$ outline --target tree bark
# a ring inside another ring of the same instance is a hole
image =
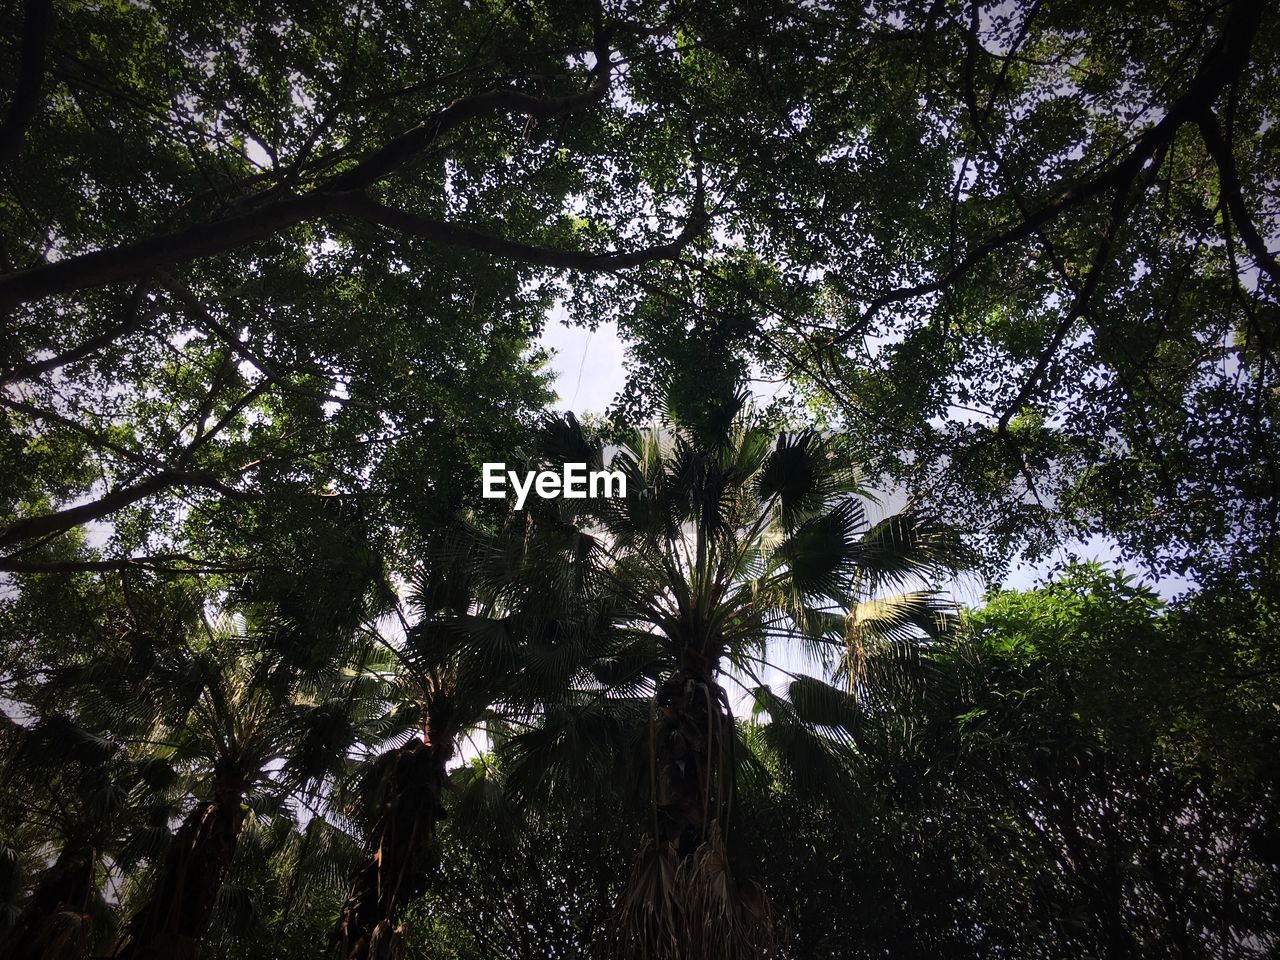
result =
[[[650,727],[655,835],[643,843],[610,923],[608,955],[613,960],[764,960],[776,946],[774,915],[767,896],[757,883],[733,877],[722,832],[733,775],[726,740],[732,736],[730,709],[709,667],[717,658],[685,649],[681,668],[658,685]]]
[[[131,920],[112,956],[132,960],[188,960],[197,956],[198,943],[208,927],[219,890],[230,867],[244,819],[243,801],[247,784],[242,772],[229,767],[215,774],[212,799],[198,804],[188,815],[170,843],[164,862],[155,879],[150,897]]]
[[[22,150],[25,133],[39,109],[45,69],[46,50],[53,19],[53,0],[27,0],[21,40],[19,70],[14,84],[12,97],[6,116],[0,124],[0,167],[7,166],[18,158]]]
[[[185,471],[167,469],[131,486],[116,489],[93,501],[51,513],[20,518],[0,529],[0,548],[9,548],[28,540],[60,534],[90,521],[99,520],[157,493],[173,487],[190,486],[215,490],[225,496],[248,498],[255,496],[228,486],[209,471]]]
[[[12,960],[72,960],[86,956],[90,943],[91,920],[86,911],[88,899],[93,890],[93,875],[97,851],[85,841],[71,840],[64,845],[55,863],[44,872],[3,951]]]
[[[446,817],[442,799],[447,779],[447,764],[454,754],[449,705],[437,704],[428,708],[422,736],[383,756],[390,767],[380,805],[376,847],[357,873],[332,936],[345,960],[397,960],[404,955],[403,941],[395,925],[403,905],[425,893],[438,863],[436,824]]]
[[[655,839],[670,843],[682,859],[691,855],[705,839],[710,820],[715,819],[710,794],[715,771],[713,764],[719,756],[721,733],[725,718],[715,686],[700,671],[686,667],[665,680],[658,688],[653,719],[654,785],[658,835]]]

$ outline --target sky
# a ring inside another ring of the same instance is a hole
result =
[[[603,413],[625,381],[626,344],[613,323],[602,323],[595,332],[568,325],[561,310],[555,310],[541,337],[541,344],[552,353],[550,368],[555,375],[558,398],[554,406],[580,415],[590,412]],[[1104,538],[1094,537],[1089,540],[1070,543],[1059,551],[1056,560],[1064,561],[1068,551],[1085,560],[1097,560],[1123,569],[1148,582],[1167,600],[1189,589],[1189,582],[1176,577],[1154,582],[1141,569],[1118,562],[1115,546]],[[1014,589],[1026,589],[1043,583],[1054,565],[1054,559],[1036,563],[1015,563],[1004,579],[1003,586]],[[962,583],[954,586],[955,600],[967,604],[978,604],[982,595],[982,584]],[[891,509],[896,506],[890,501],[884,505]]]
[[[556,375],[556,387],[559,395],[555,405],[558,409],[571,411],[579,415],[590,412],[603,413],[625,381],[624,362],[626,348],[614,322],[603,323],[594,331],[565,324],[563,309],[555,308],[541,338],[542,346],[552,351],[551,369]]]

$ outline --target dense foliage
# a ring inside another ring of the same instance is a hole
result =
[[[851,705],[840,728],[827,730],[846,749],[837,772],[844,789],[818,794],[807,769],[789,765],[773,745],[760,715],[740,722],[760,766],[743,783],[733,821],[741,855],[769,889],[782,924],[780,957],[1008,957],[1267,956],[1278,946],[1276,706],[1251,694],[1254,658],[1274,643],[1259,624],[1229,635],[1204,627],[1198,600],[1166,607],[1150,591],[1096,567],[1080,567],[1040,591],[996,593],[970,620],[963,639],[925,654],[916,696],[895,698],[891,711],[869,702]],[[610,827],[623,800],[605,783],[568,811],[553,805],[516,830],[485,835],[445,833],[446,858],[455,864],[426,902],[456,953],[427,951],[426,956],[590,956],[620,879],[615,868],[639,841]],[[1254,735],[1223,752],[1206,731],[1231,729],[1227,717]],[[531,940],[510,933],[494,941],[489,918],[511,911]],[[471,769],[457,773],[458,803],[464,803],[479,774]],[[1186,662],[1220,665],[1197,675]],[[504,770],[485,768],[484,776],[501,781]],[[512,812],[495,811],[492,822],[506,823]]]
[[[846,2],[842,0],[446,0],[333,4],[7,0],[0,10],[0,951],[22,960],[109,957],[471,958],[1264,957],[1280,952],[1280,482],[1276,340],[1280,313],[1280,11],[1264,0]],[[554,317],[588,328],[612,321],[628,342],[627,374],[605,416],[554,413],[543,333]],[[481,463],[538,470],[582,462],[626,477],[623,496],[497,502],[479,497]],[[1038,589],[995,589],[1013,561],[1063,557],[1089,537],[1168,587],[1163,594],[1099,564],[1064,564]]]

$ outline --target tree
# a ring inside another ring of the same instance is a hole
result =
[[[137,505],[192,499],[206,508],[331,485],[353,497],[379,453],[391,458],[363,501],[389,496],[406,463],[451,463],[492,430],[472,420],[454,445],[449,426],[514,387],[536,406],[519,354],[555,295],[581,323],[613,317],[642,342],[666,322],[645,300],[721,321],[768,371],[805,387],[818,409],[859,439],[858,459],[987,534],[994,568],[1014,549],[1104,529],[1148,562],[1192,572],[1241,565],[1275,540],[1274,399],[1275,256],[1267,247],[1276,28],[1260,0],[1132,6],[1120,25],[1077,0],[1044,0],[1012,10],[979,2],[800,10],[790,3],[756,3],[740,26],[689,5],[516,6],[482,3],[257,14],[250,29],[236,7],[52,8],[32,2],[1,52],[15,91],[5,123],[7,347],[6,446],[35,468],[5,479],[9,567],[55,562],[30,552],[41,537]],[[140,392],[169,358],[179,360],[168,395],[136,411],[127,390],[103,410],[104,385],[127,374]],[[109,560],[184,565],[185,544],[152,554],[125,540]],[[398,448],[424,421],[437,425],[426,451]],[[312,478],[303,476],[336,445],[344,452]],[[239,430],[255,450],[223,450]],[[61,187],[78,175],[85,204]],[[86,454],[103,470],[75,472]]]
[[[148,792],[141,769],[129,763],[122,747],[84,730],[63,713],[53,711],[27,727],[6,717],[3,743],[4,775],[10,786],[4,797],[3,818],[11,866],[17,866],[19,850],[33,855],[30,897],[11,906],[13,922],[0,931],[0,942],[6,955],[25,960],[73,960],[87,955],[92,947],[109,942],[114,926],[110,908],[102,897],[100,875],[109,853],[117,850],[120,837],[128,829],[131,807],[142,807]]]
[[[400,920],[422,895],[433,888],[441,873],[438,827],[447,816],[445,793],[461,736],[481,725],[492,726],[516,703],[561,687],[567,677],[536,675],[536,647],[527,643],[550,624],[560,601],[552,594],[512,609],[513,594],[496,589],[479,574],[488,564],[475,554],[491,534],[473,518],[457,520],[420,545],[420,564],[408,599],[414,622],[397,610],[403,637],[378,641],[393,655],[398,672],[395,685],[389,690],[391,746],[362,770],[351,811],[368,836],[368,855],[355,873],[332,936],[349,960],[378,960],[400,956],[405,948]],[[492,635],[494,630],[515,649],[514,662],[496,668],[457,656],[457,638],[479,627]]]
[[[600,132],[576,119],[603,99],[615,70],[603,13],[588,6],[554,13],[440,7],[425,35],[418,13],[400,8],[353,10],[337,17],[285,9],[236,38],[244,18],[232,8],[71,8],[56,13],[32,3],[24,46],[3,51],[22,78],[6,130],[6,208],[23,212],[3,236],[6,351],[1,402],[6,450],[25,468],[3,478],[2,569],[50,572],[127,564],[172,569],[237,568],[266,558],[235,551],[236,528],[278,508],[297,511],[322,496],[340,496],[367,515],[411,523],[446,517],[474,490],[472,466],[546,397],[529,344],[551,299],[528,264],[611,270],[673,254],[701,229],[702,188],[689,184],[689,227],[675,238],[623,235],[615,252],[589,253],[562,208],[576,186],[572,160],[558,151],[589,154]],[[47,556],[45,545],[90,522],[110,522],[118,533],[102,559]],[[79,169],[96,202],[79,206],[46,174],[55,167]],[[534,159],[536,191],[504,150]],[[507,222],[511,238],[490,229]]]
[[[306,818],[283,815],[249,819],[239,841],[232,869],[224,881],[202,954],[215,957],[236,956],[252,960],[300,960],[333,954],[329,934],[344,897],[348,880],[357,871],[364,854],[358,839],[325,816]]]
[[[1247,657],[1248,613],[1235,622],[1235,638],[1198,624],[1186,614],[1206,603],[1227,611],[1226,594],[1209,592],[1167,611],[1151,591],[1096,566],[1083,566],[1038,591],[997,593],[968,618],[970,638],[935,656],[937,671],[952,678],[929,707],[918,764],[936,764],[947,754],[955,768],[947,804],[974,805],[976,828],[995,856],[994,870],[1005,896],[1018,897],[1040,926],[1033,934],[1071,951],[1115,958],[1161,953],[1207,957],[1267,954],[1278,936],[1270,891],[1275,875],[1273,814],[1275,782],[1268,757],[1274,749],[1274,708],[1258,704],[1231,671],[1211,668],[1221,658]],[[1247,712],[1259,738],[1242,751],[1248,740],[1236,737],[1234,752],[1198,739],[1197,731],[1220,717]]]
[[[1237,606],[1225,589],[1167,606],[1130,578],[1084,566],[1039,590],[998,593],[964,616],[968,627],[952,638],[920,645],[907,682],[891,686],[892,696],[820,698],[793,681],[777,694],[776,715],[739,719],[739,774],[733,814],[736,864],[753,864],[781,921],[775,956],[782,958],[1067,957],[1169,954],[1196,957],[1266,956],[1279,930],[1274,909],[1274,709],[1251,689],[1258,672],[1248,638],[1269,625],[1253,603]],[[538,807],[527,825],[496,786],[511,776],[498,753],[454,772],[454,818],[444,832],[441,883],[407,932],[431,957],[604,955],[606,945],[583,931],[614,902],[621,877],[600,881],[636,847],[623,763]],[[905,673],[899,652],[884,646],[869,651],[868,674],[891,678]],[[1212,627],[1198,618],[1204,608],[1219,611]],[[477,837],[466,825],[472,815],[486,827]],[[1206,669],[1189,672],[1186,656]]]
[[[118,922],[105,897],[104,880],[111,872],[130,868],[129,841],[163,805],[159,790],[167,781],[166,765],[145,752],[130,752],[114,723],[103,719],[104,692],[147,670],[154,650],[187,625],[195,613],[187,583],[156,584],[140,571],[131,578],[102,579],[92,574],[22,583],[23,590],[8,590],[0,606],[0,686],[5,704],[2,803],[12,896],[2,938],[6,950],[20,956],[82,956],[86,950],[108,948]]]
[[[1214,570],[1251,571],[1276,545],[1275,349],[1276,285],[1273,114],[1277,72],[1276,13],[1262,2],[1128,5],[1120,22],[1090,4],[1044,0],[1035,3],[833,4],[815,11],[788,4],[755,4],[732,24],[714,12],[679,8],[688,53],[661,78],[678,84],[697,115],[720,244],[701,247],[645,286],[644,296],[682,311],[686,328],[719,325],[750,347],[768,378],[801,385],[815,412],[857,444],[856,455],[879,484],[894,483],[981,537],[991,573],[1024,547],[1046,556],[1056,544],[1097,533],[1114,537],[1129,557],[1195,578]],[[670,315],[628,303],[623,324],[642,343],[670,340]]]
[[[0,10],[0,415],[0,700],[6,712],[4,931],[27,953],[57,927],[72,952],[113,929],[102,881],[127,878],[125,953],[157,934],[271,953],[269,944],[236,930],[246,882],[261,883],[291,946],[329,921],[289,919],[290,903],[332,910],[353,956],[420,944],[421,891],[443,883],[438,830],[459,731],[485,725],[513,803],[542,798],[582,843],[611,825],[568,816],[567,780],[610,776],[629,826],[650,831],[612,927],[615,952],[738,956],[763,949],[774,909],[802,927],[777,948],[797,954],[1223,954],[1274,949],[1275,917],[1246,895],[1275,892],[1275,559],[1280,523],[1275,339],[1280,275],[1275,247],[1280,18],[1263,0],[1176,0],[1103,9],[1080,1],[802,4],[760,0],[726,11],[692,3],[470,0],[312,8],[225,3],[77,4],[32,0]],[[1125,559],[1192,578],[1200,592],[1168,608],[1091,572],[1030,595],[993,595],[964,643],[943,642],[951,622],[914,550],[947,567],[958,555],[939,519],[976,537],[986,573],[1088,534],[1112,538]],[[620,501],[537,503],[459,537],[459,568],[431,555],[419,618],[382,632],[394,591],[477,495],[479,466],[525,444],[533,467],[605,460],[609,440],[633,488]],[[536,339],[554,305],[579,325],[612,320],[633,343],[630,385],[599,436],[568,419],[527,435],[549,394]],[[724,389],[755,375],[793,385],[787,432],[735,418]],[[232,690],[264,718],[253,750],[229,749],[235,723],[193,731],[187,721]],[[210,655],[201,620],[217,609],[245,613],[254,627],[226,660]],[[870,524],[856,505],[865,487],[906,493],[908,516]],[[817,907],[762,896],[744,876],[809,893]],[[348,902],[290,872],[351,878]],[[191,749],[180,763],[149,754],[158,735]],[[914,937],[853,916],[916,918]],[[631,433],[668,402],[670,432]],[[373,841],[358,869],[343,830]],[[807,848],[832,853],[824,869],[802,870]],[[490,871],[465,853],[448,869]],[[457,917],[435,895],[431,923]],[[874,875],[884,898],[852,889]]]
[[[398,647],[384,640],[401,671],[395,713],[409,733],[404,742],[383,752],[363,774],[361,818],[366,821],[371,841],[368,855],[356,871],[332,937],[345,957],[354,960],[378,960],[400,956],[404,948],[398,921],[405,908],[425,892],[437,867],[436,823],[446,817],[443,795],[458,736],[484,714],[495,678],[460,673],[454,664],[436,662],[440,633],[452,619],[470,613],[474,604],[480,603],[460,565],[437,560],[424,569],[412,602],[421,617],[411,626],[401,613],[405,634]]]
[[[319,617],[290,616],[288,586],[255,587],[277,591],[274,605],[244,601],[215,626],[182,584],[174,591],[159,584],[125,583],[123,593],[87,573],[79,594],[64,582],[44,580],[4,606],[8,639],[26,655],[27,670],[6,677],[6,699],[18,717],[6,724],[6,762],[14,789],[5,793],[5,812],[16,833],[55,846],[53,863],[37,878],[9,947],[22,955],[43,956],[59,942],[59,956],[80,956],[115,925],[102,899],[104,877],[123,885],[123,911],[128,917],[113,952],[119,956],[192,955],[213,914],[248,816],[293,818],[284,800],[301,797],[344,763],[349,751],[384,710],[381,699],[359,695],[370,659],[366,645],[345,643],[343,630],[319,630]],[[40,619],[49,598],[63,605],[62,618]]]
[[[613,782],[592,781],[547,802],[521,808],[513,804],[499,756],[490,753],[458,768],[451,774],[450,818],[442,824],[440,871],[417,916],[407,924],[411,942],[429,958],[570,958],[602,955],[609,919],[625,878],[617,868],[633,851],[637,839],[633,820]]]
[[[534,781],[580,769],[589,759],[564,760],[565,750],[601,748],[608,727],[588,733],[608,709],[631,711],[636,691],[651,690],[644,750],[637,758],[650,772],[652,829],[620,901],[614,935],[618,951],[639,956],[740,956],[766,950],[770,925],[767,901],[758,887],[733,880],[722,844],[735,786],[734,731],[726,676],[756,677],[786,645],[811,652],[855,687],[860,681],[867,643],[946,630],[945,605],[926,589],[883,596],[884,587],[909,585],[958,564],[964,555],[951,533],[908,512],[868,523],[855,475],[832,442],[811,431],[780,434],[744,412],[740,396],[701,406],[689,421],[637,433],[609,464],[627,477],[625,497],[527,502],[527,519],[515,522],[516,548],[493,547],[496,589],[518,585],[521,596],[567,595],[582,611],[574,623],[556,622],[558,671],[570,681],[568,702],[542,704],[540,729],[516,736],[508,743]],[[603,467],[605,447],[571,418],[548,422],[531,463],[545,467],[571,462]],[[480,673],[493,672],[508,653],[491,631],[476,628],[463,634],[463,664]]]
[[[263,628],[250,617],[230,615],[222,625],[207,625],[204,638],[190,639],[156,664],[134,696],[150,703],[150,710],[138,715],[139,731],[178,772],[178,797],[195,799],[171,837],[145,888],[138,887],[136,905],[113,954],[117,957],[192,956],[211,919],[221,887],[230,870],[254,795],[288,794],[291,783],[302,785],[320,778],[340,763],[357,735],[363,706],[355,695],[366,657],[361,647],[331,649],[322,669],[301,669],[252,634]]]

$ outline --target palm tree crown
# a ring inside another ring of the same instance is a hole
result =
[[[873,652],[948,629],[949,609],[925,583],[939,572],[959,566],[964,555],[953,533],[908,510],[871,523],[863,503],[870,498],[836,440],[811,431],[780,432],[750,413],[740,397],[694,427],[676,423],[637,431],[613,449],[570,416],[546,422],[529,460],[545,470],[579,462],[625,472],[625,496],[528,501],[489,547],[494,589],[507,591],[510,609],[556,610],[554,617],[519,619],[524,645],[512,644],[510,616],[505,634],[472,624],[458,635],[475,658],[469,669],[493,670],[502,651],[521,650],[506,663],[526,675],[540,661],[557,663],[565,692],[560,702],[542,701],[540,729],[513,738],[508,747],[523,763],[546,779],[570,769],[555,757],[567,742],[601,744],[600,729],[585,729],[611,708],[623,713],[648,694],[647,761],[653,828],[618,912],[616,944],[622,954],[666,957],[755,955],[767,940],[768,905],[757,889],[730,878],[721,835],[732,804],[736,734],[726,680],[763,695],[765,669],[806,657],[843,691],[806,677],[798,688],[846,697],[870,692],[868,664],[882,661]],[[688,921],[694,901],[699,914],[722,918],[705,924]],[[705,900],[712,890],[731,891],[721,904]]]

